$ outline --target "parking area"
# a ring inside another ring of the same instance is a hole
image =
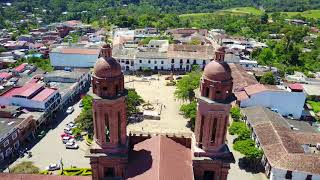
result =
[[[73,113],[66,116],[57,115],[59,116],[56,118],[63,118],[59,124],[54,128],[49,131],[31,150],[32,155],[31,159],[25,156],[16,160],[11,166],[12,168],[16,164],[25,161],[32,161],[38,167],[43,170],[50,164],[54,163],[58,163],[61,159],[65,167],[69,167],[73,166],[80,167],[90,167],[89,160],[90,159],[84,158],[85,152],[88,148],[84,141],[80,142],[78,140],[79,149],[66,149],[65,144],[62,143],[61,136],[64,132],[64,127],[65,129],[67,123],[72,122],[80,114],[81,110],[79,106],[80,101],[74,105],[74,109]]]

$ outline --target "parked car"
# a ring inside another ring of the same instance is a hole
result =
[[[78,127],[74,124],[76,123],[71,122],[70,121],[67,125],[68,128],[72,129]]]
[[[50,164],[47,168],[46,166],[46,170],[51,171],[59,170],[60,169],[60,165],[56,164]]]
[[[67,142],[70,144],[66,144],[66,149],[78,149],[79,148],[78,144],[74,143],[71,143]]]
[[[60,138],[67,137],[73,138],[75,137],[66,133],[64,133],[60,135],[62,137]]]
[[[176,80],[182,79],[182,76],[178,76],[177,78],[176,76]]]
[[[75,109],[71,106],[69,107],[68,107],[66,112],[67,114],[71,114],[74,110]]]
[[[79,107],[82,108],[83,106],[82,99],[80,103],[79,102]]]
[[[73,139],[72,138],[68,136],[66,136],[62,138],[62,141],[65,145],[68,141],[69,143],[69,140]]]

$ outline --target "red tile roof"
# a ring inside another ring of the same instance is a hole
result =
[[[291,90],[302,91],[303,91],[303,86],[301,84],[297,83],[293,84],[290,84],[289,87]]]
[[[248,96],[252,96],[251,95],[266,91],[267,90],[269,90],[262,84],[257,84],[249,86],[248,86],[244,88],[246,92],[248,95]]]
[[[18,72],[20,72],[24,70],[27,64],[25,63],[24,63],[20,65],[15,68],[14,69]]]
[[[22,93],[16,94],[24,97],[28,97],[30,96],[36,92],[43,88],[43,85],[35,83],[31,83],[32,85],[24,91],[20,92]]]
[[[57,91],[58,90],[47,88],[46,88],[43,90],[38,94],[34,97],[31,99],[35,101],[39,101],[41,102],[45,100]]]
[[[65,176],[47,175],[29,174],[18,174],[4,173],[0,173],[0,180],[92,180],[92,177],[90,176]]]
[[[89,49],[73,48],[64,48],[60,50],[61,53],[66,54],[77,54],[92,55],[98,55],[100,51],[99,49]]]
[[[236,95],[237,100],[241,101],[249,98],[246,92],[245,91],[241,91],[239,92],[234,92],[235,97]]]
[[[129,157],[129,163],[127,173],[127,179],[134,180],[138,179],[141,180],[179,180],[193,180],[192,154],[190,149],[164,136],[156,136],[139,143],[135,145],[133,151],[130,152]]]
[[[13,75],[11,73],[5,72],[1,72],[0,74],[0,78],[3,79],[8,79],[12,77]]]

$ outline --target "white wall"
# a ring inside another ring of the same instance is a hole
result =
[[[98,54],[96,55],[90,55],[72,54],[63,54],[54,52],[50,52],[49,57],[50,55],[50,61],[52,65],[52,66],[73,67],[84,67],[82,68],[89,67],[93,67],[98,58]]]
[[[270,180],[285,180],[285,176],[287,172],[287,170],[279,169],[272,167],[270,175]],[[294,171],[292,173],[292,179],[290,180],[305,180],[308,174],[309,173]],[[312,175],[312,180],[320,180],[320,175],[311,174],[309,175]]]
[[[268,107],[272,108],[277,109],[280,114],[288,116],[290,114],[292,114],[295,119],[299,119],[301,116],[306,97],[306,94],[302,92],[298,92],[278,91],[266,91],[264,92],[258,93],[253,95],[248,99],[241,101],[240,106],[243,107],[259,106]]]

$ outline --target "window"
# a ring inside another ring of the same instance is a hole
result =
[[[151,62],[149,59],[148,61],[149,65]]]
[[[17,133],[15,132],[12,136],[12,140],[15,140],[17,137]]]
[[[213,125],[212,124],[211,138],[211,143],[215,143],[215,142],[216,138],[215,140],[216,135],[217,123],[217,118],[214,118]]]
[[[109,119],[108,114],[105,114],[105,134],[106,142],[109,142],[110,140],[110,136],[109,123]]]
[[[292,179],[292,171],[287,171],[286,176],[285,174],[285,179]]]
[[[157,61],[155,59],[154,64],[157,64]]]
[[[164,69],[162,65],[161,68],[162,71]]]
[[[203,180],[210,180],[214,179],[215,173],[212,171],[204,171],[203,178]]]
[[[181,65],[183,62],[183,60],[181,58],[180,61]]]
[[[187,60],[187,64],[189,64],[190,63],[188,58]]]
[[[9,156],[11,154],[12,150],[12,148],[8,148],[6,151],[6,156]]]
[[[9,140],[7,139],[4,143],[4,147],[7,147],[9,144]]]
[[[139,63],[142,63],[142,60],[139,60]]]
[[[171,63],[174,63],[174,59],[173,60],[172,58]]]
[[[161,64],[164,64],[164,61],[161,61]]]
[[[193,59],[193,63],[194,65],[197,64],[195,59],[194,61]]]
[[[2,152],[0,154],[0,160],[1,162],[4,158],[4,156]]]
[[[131,62],[131,66],[134,66],[134,62],[132,60]]]
[[[18,149],[20,144],[19,145],[19,141],[17,141],[14,145],[14,149],[18,150],[16,149]]]
[[[206,62],[207,61],[203,60],[203,64],[206,64]]]

